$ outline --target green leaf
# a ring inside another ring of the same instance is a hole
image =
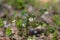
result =
[[[20,20],[17,20],[16,24],[17,22],[17,26],[19,29],[22,25],[23,21],[21,18]]]
[[[11,35],[12,31],[10,27],[9,27],[7,28],[6,29],[6,33],[9,37]]]
[[[59,15],[54,15],[54,19],[58,19],[59,17]]]
[[[50,27],[49,25],[48,30],[50,33],[54,33],[55,29],[54,27]]]
[[[0,27],[4,26],[3,25],[3,21],[0,17]]]
[[[17,9],[23,9],[26,5],[24,0],[15,0],[12,5]]]
[[[53,33],[53,37],[52,40],[57,40],[57,30]]]
[[[56,25],[60,26],[60,24],[59,15],[55,15],[53,18],[53,19],[56,24]]]
[[[24,9],[21,14],[22,15],[24,16],[27,12],[27,11],[28,10]]]
[[[43,14],[45,14],[43,13],[48,10],[45,9],[40,9],[40,13]]]

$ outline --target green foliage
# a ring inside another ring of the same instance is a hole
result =
[[[7,2],[8,4],[13,6],[14,8],[19,9],[23,9],[26,5],[26,4],[25,0],[7,0]]]
[[[36,0],[28,0],[28,2],[32,5],[34,5],[35,1]],[[33,4],[33,2],[34,2],[34,3]]]
[[[21,15],[24,16],[26,15],[27,11],[25,8],[24,11],[23,9]]]
[[[50,33],[54,33],[56,29],[55,28],[48,25],[46,32],[45,30],[44,33],[47,37]]]
[[[9,26],[7,29],[6,27],[6,32],[7,36],[10,36],[12,32],[11,28]]]
[[[59,15],[55,15],[53,18],[53,19],[56,24],[56,25],[60,26],[60,24]]]
[[[34,13],[31,14],[30,15],[29,13],[28,18],[33,17],[31,18],[35,18],[35,17]]]
[[[17,11],[14,11],[14,17],[17,13]]]
[[[48,31],[51,33],[54,33],[55,32],[55,28],[53,27],[48,27]]]
[[[13,4],[13,6],[17,9],[23,9],[26,5],[25,1],[23,0],[15,0]]]
[[[37,38],[34,36],[30,36],[26,39],[29,40],[35,40]]]
[[[40,2],[35,0],[28,0],[28,3],[37,8],[41,7],[40,6]],[[34,3],[33,4],[33,2],[34,2]]]
[[[47,24],[43,22],[40,24],[42,27],[46,27],[47,25]]]
[[[7,0],[7,2],[10,6],[11,5],[13,4],[15,0]]]
[[[32,22],[28,24],[33,28],[37,27],[39,24],[38,22]]]
[[[54,19],[56,19],[56,21],[59,17],[59,15],[54,15]]]
[[[32,22],[31,21],[30,26],[34,28],[34,27],[38,27],[40,24],[43,28],[47,26],[48,25],[43,22],[37,23],[39,22]]]
[[[25,26],[28,25],[28,21],[29,20],[25,19],[23,20],[23,24],[25,24]]]
[[[3,25],[3,21],[0,17],[0,27],[4,26]]]
[[[57,40],[57,30],[53,33],[53,37],[52,40]]]
[[[19,20],[17,20],[16,24],[19,29],[22,25],[23,21],[22,19],[21,19]]]
[[[46,25],[48,30],[47,31],[44,31],[46,35],[49,35],[50,33],[53,33],[53,37],[52,40],[57,40],[57,32],[56,29],[54,27],[51,27],[48,25],[46,23],[42,22],[39,23],[39,22],[35,22],[39,20],[34,20],[35,21],[29,22],[29,19],[30,17],[34,19],[35,17],[39,17],[33,14],[34,14],[36,9],[33,10],[33,13],[30,14],[27,12],[28,11],[27,8],[25,9],[26,6],[33,6],[34,8],[37,8],[37,9],[40,8],[40,2],[37,1],[35,0],[28,0],[28,1],[27,0],[7,0],[7,3],[12,6],[12,7],[16,9],[19,9],[19,11],[21,11],[21,16],[23,16],[26,17],[25,19],[23,18],[22,19],[19,19],[19,17],[18,17],[17,18],[15,17],[17,15],[18,12],[16,10],[13,10],[14,11],[14,14],[13,17],[11,19],[7,17],[8,16],[8,11],[5,11],[5,8],[4,10],[6,14],[7,20],[9,20],[9,22],[8,23],[14,19],[18,19],[16,20],[16,26],[17,26],[17,28],[19,29],[19,32],[20,34],[25,35],[28,33],[28,29],[27,29],[29,25],[30,27],[34,28],[37,27],[41,25],[42,27],[46,27]],[[56,25],[60,26],[60,19],[59,19],[59,15],[56,15],[53,17],[54,22],[56,23]],[[10,27],[6,28],[6,34],[7,34],[7,36],[10,36],[12,32],[11,28]],[[47,11],[46,9],[42,8],[39,11],[36,11],[37,12],[39,13],[40,12],[41,14],[44,14],[45,11]],[[57,9],[55,7],[57,7],[57,6],[55,6],[57,0],[52,0],[54,2],[50,4],[54,5],[52,6],[53,7],[52,9]],[[41,7],[44,6],[45,8],[49,9],[50,5],[49,3],[46,3],[45,5],[42,5]],[[4,24],[3,24],[3,20],[0,18],[0,28],[3,27]],[[33,37],[28,37],[28,39],[27,40],[34,40],[32,39]],[[0,4],[2,4],[3,0],[0,0]],[[26,4],[26,1],[29,2]],[[28,16],[26,15],[28,13]],[[22,24],[25,24],[22,26]],[[23,26],[25,27],[23,28]],[[22,10],[22,9],[24,9]],[[48,11],[50,11],[48,10]],[[54,6],[54,7],[53,6]],[[27,16],[27,17],[26,16]],[[10,19],[10,20],[9,19]],[[43,21],[43,20],[42,20]],[[35,37],[34,38],[35,38]]]
[[[32,40],[32,38],[30,36],[26,39],[28,40]]]
[[[43,13],[48,10],[45,9],[42,9],[41,7],[40,12],[41,14],[45,14]]]

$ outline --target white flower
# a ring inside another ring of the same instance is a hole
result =
[[[23,27],[25,27],[25,24],[22,24]]]
[[[31,16],[29,19],[30,23],[31,22],[34,20]]]
[[[11,21],[14,22],[16,22],[16,20]]]
[[[37,28],[39,29],[42,28],[40,24]]]
[[[47,11],[43,14],[48,14],[50,12]]]
[[[12,26],[16,26],[15,25],[16,20],[13,20],[12,22]]]
[[[3,21],[3,22],[6,26],[7,22],[7,21]]]

